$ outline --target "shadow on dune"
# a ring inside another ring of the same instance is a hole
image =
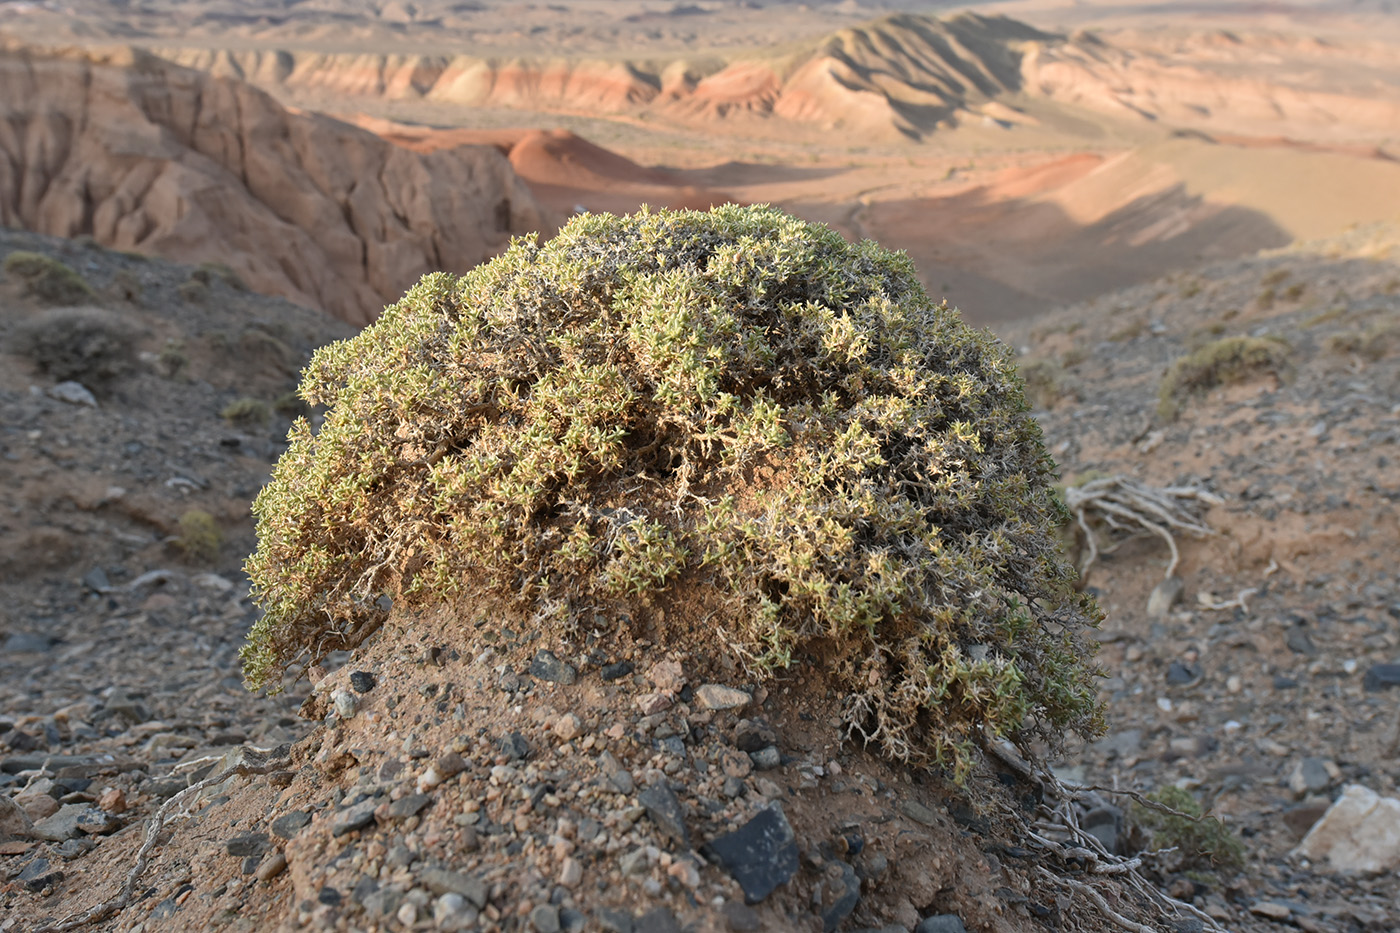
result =
[[[987,203],[979,190],[952,197],[909,199],[877,203],[853,211],[846,222],[827,220],[848,236],[868,237],[909,254],[932,297],[949,299],[973,324],[990,325],[1027,319],[1062,305],[1074,303],[1209,262],[1240,257],[1293,242],[1293,236],[1262,211],[1214,202],[1189,193],[1184,185],[1177,184],[1134,199],[1095,218],[1077,218],[1059,204],[1045,199],[1017,198]],[[821,213],[822,206],[788,202],[784,207],[806,217]]]

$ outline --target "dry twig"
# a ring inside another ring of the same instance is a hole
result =
[[[184,789],[166,801],[148,821],[143,840],[135,861],[117,895],[83,912],[37,928],[34,933],[59,933],[104,920],[123,910],[130,904],[137,882],[144,871],[166,821],[172,818],[172,813],[200,792],[225,780],[234,775],[253,775],[264,774],[284,768],[290,763],[290,747],[286,745],[271,749],[260,749],[244,745],[235,763]],[[184,810],[178,816],[189,815]]]
[[[1180,559],[1174,532],[1183,532],[1198,537],[1208,537],[1218,533],[1185,504],[1190,503],[1219,504],[1224,500],[1199,486],[1152,487],[1118,474],[1065,489],[1065,501],[1086,536],[1089,552],[1080,571],[1085,574],[1101,552],[1097,534],[1089,522],[1089,512],[1095,513],[1110,529],[1122,529],[1136,526],[1160,537],[1168,544],[1173,557],[1164,577],[1172,577]]]

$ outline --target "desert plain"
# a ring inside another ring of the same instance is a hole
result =
[[[1400,930],[1400,729],[1400,589],[1393,560],[1400,546],[1400,7],[1386,0],[1182,3],[647,2],[9,1],[0,13],[0,247],[58,257],[88,283],[77,300],[51,297],[15,271],[0,281],[0,409],[4,414],[0,574],[0,817],[0,930],[88,929],[919,930]],[[243,690],[235,652],[256,614],[240,564],[255,545],[248,509],[302,406],[290,393],[313,348],[367,325],[427,271],[465,272],[522,235],[550,235],[575,214],[765,203],[909,254],[927,291],[1015,348],[1048,446],[1069,489],[1116,479],[1183,492],[1178,564],[1160,534],[1129,535],[1084,518],[1112,548],[1089,562],[1086,535],[1066,534],[1107,617],[1098,634],[1108,732],[1054,758],[1055,788],[989,754],[984,781],[1007,788],[1001,802],[974,807],[938,777],[887,761],[833,727],[837,703],[819,670],[762,682],[730,669],[738,707],[714,701],[716,670],[689,645],[635,635],[612,655],[543,656],[525,632],[466,642],[446,614],[391,620],[378,637],[297,670],[274,698]],[[760,898],[711,845],[778,804],[790,839],[748,867],[786,876]],[[1236,370],[1163,386],[1181,362],[1232,339],[1281,348]],[[1220,821],[1167,843],[1140,798],[1180,790]],[[1361,793],[1376,838],[1299,848],[1319,820]],[[75,362],[42,348],[45,327],[109,340]]]

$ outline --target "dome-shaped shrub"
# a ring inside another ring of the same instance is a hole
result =
[[[1098,617],[1053,541],[1064,512],[1052,489],[1053,469],[1006,348],[928,299],[906,257],[765,208],[727,206],[712,211],[580,216],[542,246],[525,240],[464,276],[430,274],[358,337],[321,349],[306,371],[301,394],[329,411],[318,434],[303,419],[255,506],[260,544],[247,566],[264,613],[242,655],[250,685],[269,685],[297,655],[335,649],[377,621],[381,595],[411,608],[473,594],[507,600],[567,632],[574,619],[637,621],[658,604],[703,606],[716,651],[728,650],[758,676],[811,656],[842,689],[849,726],[896,758],[941,764],[964,776],[982,729],[1020,739],[1092,732],[1099,720],[1086,630]]]

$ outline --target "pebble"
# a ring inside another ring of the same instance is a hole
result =
[[[332,834],[337,837],[369,826],[374,820],[374,814],[378,804],[377,799],[371,798],[339,811],[336,815],[332,824]]]
[[[1249,910],[1253,914],[1277,921],[1286,921],[1291,916],[1292,912],[1290,908],[1284,905],[1269,901],[1259,901],[1250,906]]]
[[[228,840],[225,844],[225,848],[228,855],[237,857],[260,856],[266,853],[271,846],[269,838],[265,833],[244,833]]]
[[[377,679],[373,673],[366,671],[361,670],[351,673],[349,680],[352,688],[356,693],[363,694],[370,692],[377,684]]]
[[[583,873],[582,866],[578,859],[572,857],[568,857],[563,860],[558,878],[558,884],[569,889],[575,888],[581,882]]]
[[[529,668],[530,674],[539,679],[568,686],[575,683],[577,678],[577,670],[570,664],[561,660],[549,650],[540,650],[532,660]]]
[[[1180,686],[1191,684],[1200,678],[1201,674],[1199,667],[1174,659],[1169,666],[1166,676],[1166,680],[1169,685]]]
[[[711,840],[708,847],[744,891],[746,902],[752,905],[761,902],[780,886],[792,878],[799,868],[799,854],[794,833],[780,805],[774,802],[735,830]]]
[[[840,893],[832,906],[823,912],[822,916],[825,933],[833,933],[852,912],[860,900],[861,890],[861,882],[852,866],[844,862],[838,862],[840,875],[836,882]]]
[[[1320,794],[1330,787],[1334,778],[1333,772],[1340,773],[1332,762],[1316,756],[1309,756],[1297,761],[1288,777],[1288,785],[1296,800],[1307,796]]]
[[[741,719],[735,726],[734,745],[742,751],[751,753],[770,745],[775,745],[777,741],[777,736],[773,729],[761,721],[748,719]]]
[[[1363,678],[1363,688],[1369,692],[1376,692],[1400,686],[1400,664],[1376,664],[1367,671]]]
[[[749,756],[755,768],[761,771],[775,769],[781,765],[781,754],[776,746],[770,745],[750,753]]]
[[[700,708],[711,710],[727,710],[741,708],[751,702],[752,698],[748,692],[732,687],[716,684],[705,684],[695,689],[695,701]]]
[[[419,879],[428,890],[437,895],[452,893],[462,896],[478,908],[485,907],[489,891],[486,884],[478,877],[438,868],[430,868],[420,872]]]
[[[97,400],[89,390],[78,382],[69,380],[61,382],[48,389],[46,394],[55,399],[69,404],[97,408]]]
[[[928,917],[921,920],[915,928],[915,933],[967,933],[962,920],[956,914],[942,914]]]
[[[554,721],[552,731],[561,741],[568,742],[582,734],[584,730],[582,721],[578,715],[571,712],[563,715]]]
[[[638,795],[638,801],[645,809],[646,813],[662,832],[666,836],[687,849],[690,847],[690,839],[682,806],[674,791],[664,781],[651,785]]]
[[[665,659],[654,664],[647,672],[647,678],[656,690],[673,694],[678,693],[686,686],[687,678],[681,665],[678,661],[671,659]]]
[[[561,929],[559,910],[555,905],[544,904],[534,907],[530,913],[530,921],[534,929],[540,933],[558,933]]]
[[[1173,576],[1163,580],[1156,585],[1149,596],[1146,612],[1149,619],[1164,619],[1181,598],[1184,588],[1184,582],[1181,578]]]
[[[282,839],[291,839],[305,826],[311,822],[311,813],[306,811],[292,811],[273,820],[271,827],[272,834]]]
[[[636,700],[637,706],[643,714],[648,716],[663,712],[671,708],[674,702],[672,697],[668,694],[663,692],[655,692],[639,695]]]
[[[603,681],[610,682],[618,680],[634,672],[634,667],[632,662],[626,660],[614,663],[603,666],[600,670],[600,677]]]
[[[337,715],[343,720],[349,720],[354,718],[358,710],[357,700],[353,693],[343,690],[335,690],[331,697]]]
[[[916,822],[929,826],[935,826],[939,822],[937,813],[929,808],[913,800],[903,800],[899,806],[900,812]]]
[[[284,853],[280,851],[273,852],[272,856],[259,864],[254,874],[257,879],[262,882],[267,882],[281,874],[287,867],[287,861]]]
[[[0,840],[16,837],[23,838],[31,837],[33,829],[33,823],[25,810],[8,797],[0,796]]]

